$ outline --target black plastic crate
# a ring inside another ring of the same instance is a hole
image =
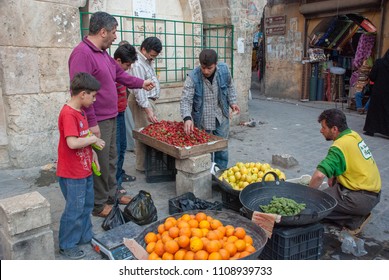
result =
[[[177,171],[175,167],[175,158],[149,146],[146,146],[146,163],[145,170],[146,182],[149,183],[175,181]]]
[[[197,206],[200,206],[190,210],[222,210],[222,203],[218,201],[213,202],[209,202],[198,198],[191,192],[189,192],[176,197],[169,200],[169,214],[172,215],[172,214],[184,212],[184,205],[182,204],[183,200],[190,200],[197,204]]]
[[[224,207],[235,211],[238,212],[239,212],[243,205],[241,203],[239,199],[239,196],[234,195],[221,189],[222,202]]]
[[[318,223],[308,225],[297,227],[275,227],[271,238],[266,244],[264,249],[258,259],[269,260],[319,260],[322,253],[323,246],[324,226]]]

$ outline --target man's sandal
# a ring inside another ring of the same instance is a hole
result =
[[[136,180],[136,177],[134,176],[129,175],[125,173],[123,173],[122,176],[122,182],[132,182]]]
[[[124,195],[124,196],[119,197],[119,204],[126,205],[132,200],[132,197]]]
[[[111,206],[107,204],[105,204],[103,210],[99,212],[97,212],[93,211],[92,214],[94,216],[102,217],[104,218],[108,216],[112,209],[112,206]]]
[[[371,219],[372,216],[370,212],[366,217],[362,224],[357,228],[353,230],[347,229],[348,233],[352,235],[356,235],[359,234],[366,225],[367,224],[368,224]]]

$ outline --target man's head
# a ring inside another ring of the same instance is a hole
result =
[[[89,25],[89,36],[95,37],[98,36],[100,42],[100,46],[104,50],[109,48],[116,39],[116,31],[118,24],[117,20],[111,15],[105,12],[97,12],[92,14]]]
[[[71,91],[71,96],[74,97],[80,97],[82,105],[82,106],[87,107],[88,107],[96,100],[96,96],[97,92],[100,88],[100,82],[90,74],[82,72],[80,72],[76,74],[75,75],[71,81],[70,87]]]
[[[318,121],[321,125],[321,129],[320,131],[323,135],[327,141],[335,140],[341,132],[342,132],[347,129],[348,129],[348,127],[345,114],[341,111],[337,109],[330,109],[323,111],[318,118]]]
[[[201,71],[205,77],[209,77],[212,76],[216,69],[216,65],[218,60],[218,57],[216,51],[212,49],[204,49],[200,52],[199,59],[200,63]]]
[[[140,47],[140,50],[143,55],[150,61],[154,60],[159,54],[162,50],[162,44],[159,38],[155,37],[147,37],[142,43]]]
[[[127,43],[128,44],[123,44],[119,46],[116,50],[114,54],[114,58],[115,60],[124,71],[128,70],[131,66],[131,64],[135,62],[138,59],[136,50],[131,44]]]

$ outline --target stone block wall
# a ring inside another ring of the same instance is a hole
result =
[[[50,228],[51,222],[50,205],[48,201],[37,192],[33,192],[4,199],[0,201],[0,259],[25,260],[50,260],[55,258],[54,253],[54,243],[53,232]]]
[[[12,1],[2,1],[2,7],[0,11],[0,24],[6,27],[4,31],[0,33],[0,89],[0,168],[11,166],[22,168],[46,164],[55,160],[58,140],[57,121],[59,112],[69,95],[69,81],[67,63],[68,57],[72,49],[80,40],[79,12],[78,8],[86,4],[86,0],[72,0],[28,1],[30,0]]]

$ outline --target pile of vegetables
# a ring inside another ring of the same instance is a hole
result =
[[[210,141],[210,135],[206,133],[206,132],[195,127],[193,131],[190,135],[187,135],[184,130],[184,126],[183,122],[171,121],[162,120],[161,122],[151,124],[144,128],[141,132],[142,133],[158,140],[169,144],[174,146],[181,147],[185,147],[197,145],[206,143]]]
[[[260,209],[261,208],[263,212],[268,213],[278,214],[284,216],[291,216],[299,214],[301,211],[305,209],[306,205],[305,203],[298,203],[292,199],[281,197],[279,197],[273,196],[272,199],[268,205],[260,205]]]

